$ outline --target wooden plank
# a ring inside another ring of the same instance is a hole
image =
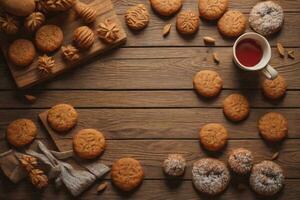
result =
[[[276,111],[282,113],[288,119],[289,125],[289,138],[300,138],[300,124],[299,109],[252,109],[249,118],[245,121],[241,123],[231,123],[223,115],[222,109],[208,108],[199,108],[191,109],[181,108],[177,109],[173,108],[171,109],[78,109],[80,119],[76,128],[79,129],[92,127],[103,131],[108,139],[154,139],[194,139],[198,138],[198,134],[199,128],[205,124],[214,122],[223,124],[228,130],[230,139],[255,138],[260,138],[257,128],[257,121],[265,112]],[[0,110],[1,121],[0,122],[0,138],[4,138],[4,134],[7,126],[11,121],[22,117],[32,119],[38,122],[38,114],[46,110],[43,109],[24,110],[18,109],[9,109],[7,110]],[[40,126],[40,134],[47,135],[40,123],[36,123]],[[71,138],[72,134],[65,135]]]
[[[193,89],[192,82],[193,77],[199,70],[206,69],[212,69],[218,71],[224,80],[224,88],[228,89],[259,88],[259,76],[255,73],[246,72],[239,69],[232,63],[232,52],[231,48],[214,48],[204,47],[202,48],[123,48],[112,52],[101,58],[97,58],[83,68],[79,68],[67,74],[63,75],[48,83],[41,86],[40,88],[59,89],[151,89]],[[273,49],[273,57],[270,64],[274,66],[279,72],[283,76],[287,79],[288,89],[300,89],[300,81],[299,77],[300,73],[300,48],[295,49],[296,59],[281,59],[276,50],[277,49]],[[0,81],[0,89],[7,89],[12,87],[4,65],[0,70],[0,76],[3,77]],[[212,51],[218,52],[221,60],[220,64],[216,65],[212,58]]]
[[[113,6],[110,0],[106,0],[88,2],[93,9],[97,11],[97,17],[95,21],[95,25],[107,19],[111,20],[118,24],[120,31],[118,40],[117,40],[111,44],[107,44],[100,40],[96,38],[94,44],[88,51],[80,52],[81,56],[79,60],[75,62],[66,62],[62,56],[60,51],[57,51],[52,55],[55,60],[55,65],[52,70],[52,74],[48,76],[45,76],[40,73],[37,67],[38,65],[38,58],[36,57],[32,64],[25,68],[20,69],[12,64],[7,57],[7,51],[8,47],[11,42],[7,37],[2,36],[1,41],[1,48],[5,56],[12,75],[16,83],[19,88],[26,88],[32,86],[50,79],[78,65],[88,61],[89,59],[106,51],[116,46],[123,44],[126,40],[126,34],[121,25],[120,24],[119,20],[114,11]],[[73,43],[73,31],[78,27],[82,25],[81,19],[76,19],[74,11],[71,8],[71,10],[61,14],[52,18],[48,23],[53,24],[60,26],[64,34],[64,39],[63,44],[67,45]],[[96,36],[96,31],[95,27],[91,27]],[[20,37],[19,34],[16,38]]]
[[[145,179],[164,179],[166,178],[162,170],[162,163],[169,153],[179,153],[183,155],[187,161],[187,169],[183,179],[192,179],[191,170],[192,164],[200,158],[209,157],[214,157],[226,162],[230,151],[236,148],[243,147],[252,151],[254,156],[255,164],[263,160],[269,160],[275,152],[280,152],[280,154],[276,161],[283,169],[287,178],[300,178],[300,159],[299,155],[300,151],[299,147],[300,143],[300,139],[290,139],[279,145],[267,145],[262,139],[256,139],[254,140],[229,140],[225,149],[219,153],[214,153],[206,152],[200,145],[198,140],[107,140],[107,146],[105,151],[100,158],[103,163],[110,165],[116,160],[120,158],[129,156],[140,160],[145,172]],[[62,149],[67,150],[72,149],[72,139],[61,139],[56,141],[63,146]],[[8,147],[5,147],[6,141],[1,140],[0,143],[0,152],[2,152]],[[49,143],[50,139],[45,142]]]
[[[29,94],[34,95],[37,99],[36,103],[30,105],[24,97],[24,94],[17,91],[0,91],[0,95],[6,98],[0,98],[0,108],[48,108],[57,103],[63,102],[67,102],[78,108],[192,108],[207,107],[218,108],[222,107],[224,98],[233,93],[238,92],[242,93],[249,99],[251,107],[256,108],[287,108],[300,107],[300,103],[298,99],[300,95],[300,91],[287,91],[286,95],[284,98],[277,101],[271,101],[265,98],[260,90],[223,90],[217,98],[210,99],[206,99],[200,96],[193,90],[170,90],[130,91],[116,91],[82,90],[50,90],[46,91],[35,90],[31,91],[27,91],[25,94]]]
[[[98,199],[120,200],[124,199],[139,200],[172,200],[176,199],[193,200],[203,200],[208,198],[199,193],[193,188],[192,181],[188,180],[180,181],[173,181],[171,182],[163,180],[144,180],[141,186],[138,190],[128,193],[121,192],[118,190],[108,181],[108,187],[102,194],[97,194],[96,191],[97,184],[95,184],[78,198],[87,200]],[[69,200],[74,199],[65,188],[59,190],[51,184],[42,192],[35,189],[27,182],[23,182],[17,185],[10,183],[6,180],[0,179],[0,198],[5,200],[44,199]],[[221,195],[215,198],[220,200],[231,199],[236,199],[251,200],[262,199],[262,197],[257,196],[250,190],[249,186],[245,186],[245,190],[238,190],[236,185],[230,184],[229,188]],[[274,197],[278,200],[298,200],[300,193],[298,189],[299,188],[300,180],[296,179],[288,179],[282,192]],[[97,183],[101,183],[99,180]]]

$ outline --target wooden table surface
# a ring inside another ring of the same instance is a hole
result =
[[[288,89],[286,97],[282,101],[270,102],[262,96],[259,84],[260,80],[257,74],[246,73],[237,69],[232,62],[231,48],[233,40],[224,39],[218,32],[215,23],[201,21],[200,29],[194,38],[182,38],[175,30],[175,17],[163,20],[153,13],[147,0],[113,0],[116,11],[122,21],[127,8],[143,1],[151,12],[151,21],[148,28],[138,33],[133,33],[124,25],[128,33],[128,40],[126,45],[103,56],[99,56],[87,64],[44,84],[27,91],[18,91],[2,57],[0,71],[0,147],[1,153],[9,148],[5,140],[6,127],[12,120],[22,117],[34,119],[40,127],[38,138],[44,141],[50,147],[55,148],[49,136],[38,120],[38,114],[57,103],[65,102],[74,105],[80,113],[80,122],[77,126],[97,128],[105,133],[108,145],[102,159],[104,163],[110,164],[117,159],[126,156],[131,156],[141,161],[145,171],[145,179],[140,189],[128,194],[124,194],[111,185],[109,173],[105,178],[109,185],[102,195],[96,195],[97,183],[79,197],[83,199],[156,199],[206,199],[193,188],[191,178],[191,164],[200,158],[211,156],[226,161],[230,150],[237,147],[244,147],[252,150],[255,156],[255,162],[271,158],[274,153],[279,151],[280,155],[276,161],[285,170],[286,182],[284,190],[273,199],[281,199],[296,200],[300,199],[300,66],[299,62],[300,58],[300,0],[279,0],[285,12],[285,23],[281,32],[269,39],[273,49],[271,64],[287,79]],[[35,190],[26,180],[17,185],[12,184],[0,173],[0,199],[73,199],[65,189],[56,190],[53,183],[43,192]],[[278,111],[287,117],[289,124],[289,137],[280,145],[268,145],[260,138],[256,124],[260,116],[269,111]],[[200,126],[210,122],[223,123],[229,131],[229,140],[226,149],[218,154],[210,154],[204,151],[199,144],[198,133]],[[209,101],[199,97],[193,90],[192,79],[195,73],[203,69],[213,69],[218,71],[224,80],[224,88],[219,97]],[[241,123],[231,123],[222,114],[222,102],[225,97],[234,92],[241,92],[249,98],[251,106],[251,113],[248,119]],[[170,180],[165,177],[161,169],[162,162],[169,153],[182,153],[189,163],[183,179]],[[242,190],[236,189],[239,181],[234,179],[229,187],[218,199],[259,199],[247,186]],[[230,8],[238,9],[247,14],[258,0],[230,0]],[[286,47],[295,51],[296,59],[280,58],[275,48],[277,41]],[[212,36],[217,40],[215,48],[204,46],[202,36]],[[164,39],[161,34],[163,28],[166,23],[172,23],[173,27],[169,36]],[[31,106],[23,98],[24,93],[38,96],[37,102]],[[185,0],[183,10],[189,8],[197,11],[197,0]],[[212,59],[212,52],[218,52],[221,62],[218,66]],[[71,142],[70,137],[64,142]],[[246,178],[240,181],[246,183]]]

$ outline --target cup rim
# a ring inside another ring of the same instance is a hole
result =
[[[238,37],[234,43],[233,48],[233,53],[235,62],[242,68],[248,71],[255,71],[260,70],[266,67],[267,66],[269,61],[268,61],[264,64],[266,65],[257,66],[259,63],[251,67],[248,67],[242,64],[241,64],[236,55],[236,47],[238,43],[248,35],[255,35],[256,37],[260,37],[265,43],[269,51],[271,52],[271,48],[269,43],[267,39],[263,36],[257,33],[253,32],[247,32]],[[271,56],[270,56],[269,60],[270,60]]]

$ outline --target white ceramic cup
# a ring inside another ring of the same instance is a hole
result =
[[[271,48],[269,43],[266,38],[262,36],[259,34],[253,32],[249,32],[240,36],[235,42],[233,46],[233,58],[236,65],[240,68],[246,71],[260,71],[269,79],[274,79],[277,77],[278,73],[274,68],[269,65],[269,62],[271,58]],[[240,42],[245,39],[252,39],[256,41],[261,47],[263,52],[263,55],[259,63],[254,66],[250,67],[245,66],[239,62],[239,61],[236,55],[236,48],[239,43]]]

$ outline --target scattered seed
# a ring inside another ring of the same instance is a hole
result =
[[[216,64],[217,62],[217,64],[221,62],[220,61],[218,54],[219,53],[214,52],[213,54],[213,58]]]
[[[166,24],[163,29],[162,35],[164,36],[162,37],[166,37],[170,32],[172,24]]]
[[[215,39],[211,37],[207,36],[205,37],[203,37],[204,42],[210,44],[215,44]]]
[[[293,50],[289,50],[288,53],[288,57],[292,59],[295,59],[294,51]]]
[[[99,193],[103,191],[107,188],[108,184],[105,182],[101,184],[97,187],[97,193]]]
[[[32,104],[35,103],[37,98],[35,96],[31,95],[24,95],[25,99],[30,103]]]
[[[285,49],[281,43],[277,43],[277,50],[281,57],[284,57],[285,55]]]
[[[276,160],[278,158],[279,154],[279,152],[277,152],[273,154],[271,158],[271,160]]]

